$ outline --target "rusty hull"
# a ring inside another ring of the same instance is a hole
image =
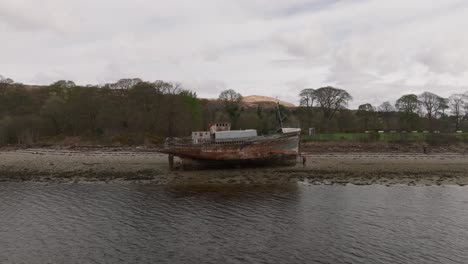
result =
[[[168,145],[160,152],[180,157],[185,163],[210,164],[224,165],[233,164],[260,164],[271,165],[294,162],[299,152],[299,133],[289,133],[285,134],[278,134],[267,136],[260,136],[252,139],[230,142],[198,144],[174,145]]]

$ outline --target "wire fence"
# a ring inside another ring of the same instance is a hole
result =
[[[389,133],[391,132],[383,133],[372,132],[368,133],[323,133],[310,136],[302,136],[302,142],[313,141],[341,141],[364,142],[377,142],[400,143],[426,142],[428,143],[441,144],[460,143],[458,142],[468,143],[468,133],[434,133],[412,132],[407,132],[405,133],[401,132]]]

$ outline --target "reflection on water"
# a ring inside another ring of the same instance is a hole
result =
[[[167,188],[150,185],[0,183],[0,263],[201,263],[447,263],[468,263],[468,189],[461,187],[308,186],[231,187],[187,187]]]

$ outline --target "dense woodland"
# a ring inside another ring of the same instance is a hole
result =
[[[205,130],[210,121],[231,121],[234,129],[245,128],[255,128],[263,135],[277,130],[279,126],[278,112],[274,103],[247,105],[242,102],[242,96],[233,90],[223,91],[217,100],[199,99],[194,91],[185,90],[181,85],[162,81],[148,82],[137,79],[122,79],[117,82],[98,86],[80,86],[70,81],[59,81],[47,86],[34,86],[21,84],[0,76],[0,144],[25,144],[66,142],[110,144],[157,144],[162,142],[165,137],[189,136],[191,131]],[[293,108],[280,107],[283,123],[302,126],[305,133],[311,126],[319,133],[376,131],[380,130],[391,131],[431,131],[452,132],[467,129],[468,100],[466,94],[456,94],[446,98],[427,92],[417,95],[410,94],[401,96],[395,103],[385,102],[376,107],[369,104],[360,105],[355,111],[347,108],[352,97],[347,91],[332,87],[323,87],[318,89],[305,89],[297,96],[301,106]]]

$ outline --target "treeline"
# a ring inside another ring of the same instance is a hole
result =
[[[430,92],[424,92],[418,95],[414,94],[407,94],[402,96],[393,104],[387,100],[377,107],[368,103],[359,105],[357,110],[347,110],[348,103],[352,100],[352,96],[346,91],[332,87],[323,87],[318,89],[303,89],[300,94],[300,106],[297,110],[297,115],[303,128],[308,127],[316,128],[320,132],[353,132],[376,131],[415,131],[440,132],[450,133],[468,129],[468,92],[463,94],[453,94],[448,99]]]
[[[59,81],[47,86],[33,86],[16,83],[12,80],[0,77],[0,144],[18,144],[51,143],[76,140],[80,143],[86,142],[108,144],[161,144],[166,137],[189,136],[192,131],[206,130],[209,122],[216,121],[230,121],[235,129],[250,128],[257,129],[260,134],[266,134],[278,130],[280,118],[275,103],[248,106],[242,102],[242,96],[233,90],[223,91],[217,100],[199,99],[195,92],[184,89],[180,84],[162,81],[148,82],[138,79],[122,79],[117,82],[98,86],[91,85],[80,86],[70,81]],[[280,106],[282,122],[287,125],[302,127],[305,133],[310,128],[315,128],[316,132],[360,132],[372,130],[423,130],[451,132],[467,128],[466,119],[468,108],[466,96],[459,94],[444,98],[428,92],[418,95],[404,95],[394,104],[386,102],[377,107],[365,103],[356,110],[346,109],[352,97],[347,91],[332,87],[324,87],[317,89],[305,89],[299,94],[300,106],[295,108],[287,108]]]
[[[73,141],[109,144],[160,144],[166,137],[189,136],[192,131],[205,130],[210,121],[232,120],[235,128],[254,128],[264,132],[275,129],[276,112],[271,109],[247,109],[241,106],[239,98],[226,98],[219,100],[198,99],[195,92],[183,89],[179,84],[161,81],[147,82],[137,79],[122,79],[117,82],[99,86],[80,86],[70,81],[59,81],[47,86],[31,86],[15,83],[11,80],[2,78],[0,82],[0,144],[31,144],[41,142],[57,142],[65,140]]]

